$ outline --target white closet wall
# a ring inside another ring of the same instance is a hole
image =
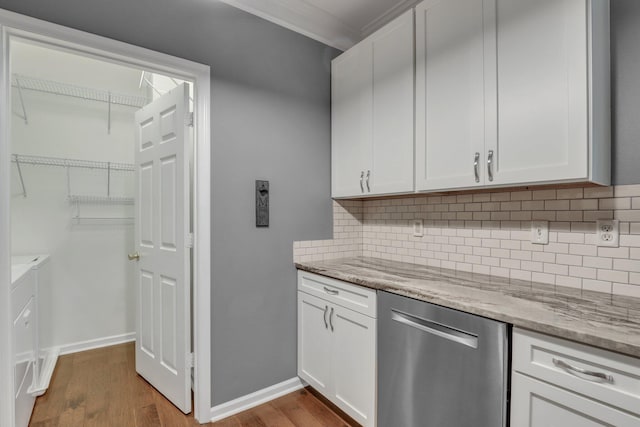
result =
[[[51,257],[51,286],[40,290],[41,348],[72,346],[89,341],[133,334],[135,327],[135,302],[133,264],[125,256],[134,249],[133,222],[124,220],[96,221],[75,221],[76,206],[68,201],[67,171],[62,167],[21,165],[27,197],[23,197],[16,166],[12,163],[12,254],[50,253]],[[133,163],[134,126],[133,115],[135,108],[111,105],[110,135],[108,131],[108,104],[25,90],[22,93],[29,124],[15,114],[12,121],[12,153],[109,162]],[[143,95],[138,87],[140,71],[27,44],[17,43],[12,46],[12,73],[123,93]],[[72,169],[69,173],[69,187],[73,194],[103,196],[107,195],[107,171]],[[133,215],[133,206],[116,204],[81,205],[81,214],[91,216],[125,217]],[[133,197],[134,173],[114,172],[110,175],[111,195]],[[14,89],[12,102],[14,112],[23,113],[18,94]]]

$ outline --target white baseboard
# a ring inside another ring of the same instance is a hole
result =
[[[133,341],[135,341],[135,332],[105,337],[63,345],[41,350],[44,352],[54,349],[59,350],[59,354],[62,355],[95,349],[115,345]]]
[[[285,381],[233,400],[216,406],[211,409],[211,417],[210,422],[214,422],[231,416],[277,398],[305,387],[306,385],[300,378],[296,377]]]

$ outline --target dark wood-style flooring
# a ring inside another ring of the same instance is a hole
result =
[[[99,426],[120,427],[182,427],[199,425],[191,415],[184,415],[135,372],[134,343],[129,343],[60,357],[49,388],[46,394],[38,398],[31,418],[30,427],[95,427]],[[293,427],[350,427],[357,424],[338,415],[337,411],[307,390],[303,389],[223,420],[205,425],[215,427]]]

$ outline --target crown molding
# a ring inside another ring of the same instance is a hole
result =
[[[382,14],[361,28],[361,35],[363,38],[371,34],[392,20],[422,1],[423,0],[401,0]]]
[[[304,35],[340,50],[346,50],[362,39],[362,33],[358,30],[346,25],[336,17],[326,11],[299,0],[219,0],[225,3]]]

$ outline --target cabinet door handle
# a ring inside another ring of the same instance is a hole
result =
[[[363,184],[364,178],[364,171],[361,171],[360,182],[361,192],[365,193],[364,192],[364,182]]]
[[[329,317],[329,322],[331,329],[332,333],[334,331],[334,327],[332,322],[332,318],[334,311],[334,309],[335,308],[331,307],[331,311]]]
[[[328,329],[327,317],[326,317],[328,309],[328,306],[325,305],[325,307],[323,317],[325,325],[325,328]]]
[[[493,150],[489,150],[488,154],[487,167],[488,177],[489,181],[493,181],[493,160],[494,152]]]
[[[330,295],[338,295],[339,293],[339,291],[338,290],[327,288],[326,286],[324,287],[323,287],[325,292]]]
[[[475,181],[477,184],[480,180],[479,171],[479,165],[480,153],[478,152],[475,153],[474,162],[474,169]]]
[[[368,192],[372,191],[370,189],[370,183],[369,185],[370,177],[370,170],[367,171],[366,182],[367,190]]]
[[[591,381],[603,381],[611,383],[615,382],[613,376],[604,373],[587,370],[569,364],[560,359],[553,358],[552,361],[556,366],[565,370],[571,373],[576,373],[595,378],[593,379],[585,379]]]

